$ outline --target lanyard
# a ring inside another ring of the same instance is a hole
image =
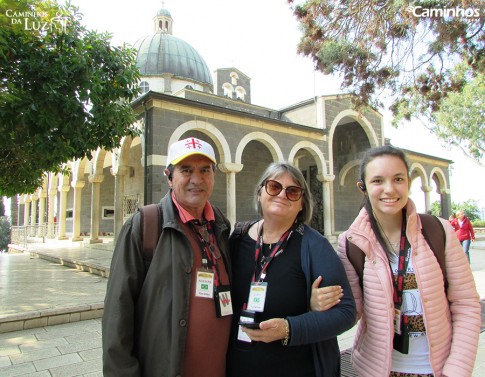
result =
[[[191,226],[196,235],[199,242],[202,259],[202,263],[204,268],[208,269],[209,268],[213,270],[214,275],[215,287],[219,286],[219,269],[217,263],[217,258],[215,255],[215,249],[214,234],[212,228],[211,222],[206,222],[207,230],[207,237],[203,236],[195,225],[193,221],[189,221]]]
[[[272,248],[268,257],[262,255],[261,260],[261,271],[257,275],[259,255],[262,254],[263,240],[263,225],[261,225],[261,228],[257,238],[255,249],[255,270],[252,278],[252,282],[258,281],[261,282],[265,279],[266,275],[266,269],[273,259],[282,253],[288,242],[288,241],[297,225],[296,221],[289,230],[284,233],[276,244]]]
[[[403,216],[402,220],[401,235],[399,247],[398,272],[397,270],[397,282],[393,277],[394,293],[394,303],[396,307],[401,307],[402,303],[402,299],[404,282],[404,276],[406,272],[408,266],[410,255],[410,246],[407,240],[406,235],[406,214],[404,208],[401,216]],[[391,271],[391,276],[393,276],[391,265],[389,264]]]

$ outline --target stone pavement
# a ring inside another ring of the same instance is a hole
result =
[[[86,243],[73,243],[69,241],[53,241],[46,244],[29,245],[28,252],[16,254],[0,254],[0,376],[64,377],[71,376],[102,376],[101,345],[101,319],[104,297],[113,247],[108,243],[90,245]],[[472,268],[480,297],[485,300],[485,235],[473,244],[471,250]],[[482,332],[473,377],[485,376],[485,332]],[[339,336],[339,344],[342,351],[351,347],[356,327]]]

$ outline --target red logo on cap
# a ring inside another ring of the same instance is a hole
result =
[[[188,149],[201,149],[202,145],[201,145],[200,141],[194,138],[190,139],[192,140],[186,142],[185,145]]]

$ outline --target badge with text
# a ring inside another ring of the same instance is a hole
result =
[[[231,294],[230,290],[230,286],[220,286],[216,288],[215,295],[216,295],[215,299],[216,309],[216,314],[218,318],[229,315],[233,314]]]
[[[248,300],[247,309],[257,312],[263,312],[264,310],[265,300],[268,286],[266,282],[255,282],[251,284],[250,291]]]
[[[242,310],[241,313],[239,320],[238,336],[237,339],[244,342],[250,343],[252,342],[248,335],[243,331],[242,332],[242,328],[241,323],[252,324],[254,323],[255,319],[255,312],[248,310]]]
[[[205,269],[198,269],[197,274],[195,292],[195,296],[198,297],[213,299],[214,295],[214,274],[211,270]]]

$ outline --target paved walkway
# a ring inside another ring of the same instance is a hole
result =
[[[102,376],[101,347],[101,318],[107,279],[112,253],[112,245],[106,243],[102,244],[73,243],[68,241],[57,241],[46,244],[29,245],[29,253],[11,254],[0,254],[0,376],[64,377],[71,376]],[[485,298],[485,237],[474,243],[471,252],[472,268],[480,297]],[[473,376],[476,377],[485,375],[485,331],[480,335],[480,346]],[[339,336],[340,349],[344,350],[352,346],[355,328]]]

